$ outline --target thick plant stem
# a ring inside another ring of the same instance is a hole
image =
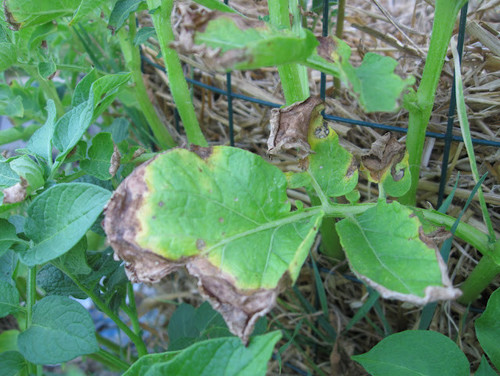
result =
[[[278,72],[280,77],[284,95],[287,106],[299,101],[303,101],[309,97],[309,89],[307,81],[307,77],[304,73],[304,67],[296,63],[282,65],[278,67]],[[289,13],[289,0],[270,0],[268,3],[269,13],[271,24],[277,28],[291,28]],[[299,17],[297,0],[290,0],[290,4],[294,18],[294,30],[298,35],[300,32],[300,21]]]
[[[137,349],[139,357],[147,355],[147,349],[145,344],[140,336],[135,333],[120,319],[118,315],[113,312],[92,290],[88,289],[82,284],[80,283],[78,279],[66,271],[65,272],[81,290],[87,294],[91,298],[95,305],[111,319],[115,322],[118,327],[126,334],[135,345]]]
[[[118,33],[121,50],[122,50],[127,68],[131,71],[135,86],[134,92],[138,103],[148,123],[159,146],[163,149],[168,149],[177,145],[165,126],[161,121],[153,105],[150,100],[143,78],[141,70],[141,59],[139,49],[133,43],[136,32],[136,25],[134,15],[129,16],[129,27],[128,34],[124,27]]]
[[[411,186],[409,190],[399,201],[404,204],[415,205],[416,201],[416,195],[426,131],[433,107],[435,94],[444,62],[449,43],[457,16],[460,9],[466,2],[466,0],[436,0],[434,21],[430,44],[428,53],[420,84],[415,97],[408,100],[406,106],[409,111],[409,117],[408,132],[406,144],[409,154],[409,161],[411,176]]]
[[[148,9],[149,8],[164,59],[171,92],[178,111],[183,123],[189,143],[201,146],[209,146],[201,131],[187,84],[179,57],[176,51],[168,46],[174,39],[171,21],[171,16],[174,0],[147,0]]]
[[[492,258],[488,256],[483,256],[479,262],[463,284],[460,287],[463,293],[463,295],[457,300],[461,303],[466,305],[471,303],[478,298],[480,294],[500,272],[500,265],[496,264]],[[500,243],[498,247],[500,251]]]

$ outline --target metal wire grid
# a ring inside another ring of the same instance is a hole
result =
[[[448,115],[447,128],[445,134],[434,132],[426,132],[427,137],[444,140],[443,162],[442,162],[440,183],[438,195],[438,206],[443,202],[450,150],[452,142],[464,142],[463,138],[452,134],[456,108],[455,93],[455,84],[453,79],[451,91]],[[258,104],[266,107],[275,108],[280,108],[283,104],[274,103],[232,92],[231,73],[226,73],[226,91],[187,77],[187,82],[194,85],[224,96],[227,98],[228,106],[227,119],[228,117],[230,146],[234,146],[233,108],[232,103],[233,99],[238,99]],[[378,123],[363,121],[331,115],[323,113],[323,119],[342,123],[355,125],[399,133],[407,133],[408,130],[405,128]],[[461,59],[463,50],[468,3],[467,2],[461,10],[457,48]],[[323,0],[323,8],[322,19],[323,23],[322,36],[328,36],[329,26],[328,28],[329,12],[330,9],[328,0]],[[472,142],[477,145],[500,147],[500,142],[473,138]],[[325,99],[326,85],[326,74],[321,73],[320,86],[320,94],[321,98]],[[146,63],[164,71],[165,68],[153,62],[149,59],[142,55],[142,59]],[[176,112],[176,125],[178,126],[178,116]],[[228,4],[228,0],[224,0],[224,4]]]

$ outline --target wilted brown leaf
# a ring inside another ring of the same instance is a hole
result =
[[[403,177],[398,175],[398,171],[396,171],[396,166],[403,158],[405,154],[405,146],[397,141],[397,139],[388,132],[373,143],[370,151],[361,157],[363,170],[368,176],[371,181],[378,183],[381,181],[382,177],[387,170],[391,168],[391,173],[395,181],[399,180]]]

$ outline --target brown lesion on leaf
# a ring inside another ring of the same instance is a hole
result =
[[[170,261],[154,253],[150,250],[140,247],[135,240],[137,234],[141,229],[137,216],[137,211],[141,207],[144,193],[149,190],[144,180],[145,168],[156,158],[154,158],[140,166],[120,184],[105,208],[104,229],[107,235],[109,243],[115,251],[115,256],[125,261],[125,268],[128,278],[134,282],[157,282],[166,275],[183,265]]]
[[[297,102],[287,107],[272,110],[270,122],[271,128],[270,135],[268,139],[268,153],[276,155],[286,151],[294,151],[301,158],[307,157],[312,151],[308,141],[308,130],[314,115],[321,112],[324,107],[323,101],[318,96],[313,96],[301,102]]]
[[[114,146],[114,150],[110,161],[109,174],[113,177],[115,176],[118,169],[120,165],[121,157],[118,147],[116,145],[112,145]]]
[[[208,299],[212,306],[221,313],[227,324],[231,332],[241,338],[246,345],[257,321],[260,317],[264,316],[274,307],[277,297],[286,284],[286,278],[283,278],[275,289],[243,290],[236,288],[234,279],[230,276],[223,273],[206,259],[200,257],[192,260],[187,264],[187,268],[190,274],[198,277],[198,286],[201,294]]]
[[[317,36],[316,39],[318,40],[319,44],[317,47],[317,51],[318,55],[328,61],[333,63],[334,61],[332,58],[332,54],[336,49],[337,47],[334,40],[331,37],[327,36]]]
[[[369,175],[372,181],[379,182],[386,171],[390,168],[391,170],[391,174],[396,182],[403,177],[400,171],[396,171],[396,165],[403,160],[405,153],[405,145],[398,142],[398,140],[388,132],[373,143],[370,151],[361,157],[362,164],[365,170]]]
[[[211,147],[204,147],[192,144],[189,146],[189,150],[193,152],[198,155],[198,156],[204,160],[207,160],[211,155],[213,151],[213,148]]]
[[[6,22],[7,20],[7,25],[11,30],[16,31],[20,30],[21,26],[21,24],[16,21],[13,15],[10,11],[7,5],[7,1],[5,0],[3,2],[3,3],[5,18]]]
[[[3,192],[4,197],[3,198],[3,204],[10,204],[17,203],[21,202],[25,200],[27,195],[28,182],[22,177],[20,177],[20,182],[19,182],[12,186],[4,189]]]
[[[436,245],[441,243],[453,235],[443,227],[440,227],[430,233],[425,233],[421,225],[418,230],[419,234],[419,239],[431,249],[434,249],[438,246]]]

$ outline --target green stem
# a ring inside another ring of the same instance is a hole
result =
[[[407,108],[409,112],[409,117],[408,132],[406,144],[409,154],[409,161],[411,176],[411,186],[408,192],[404,196],[400,198],[400,202],[406,204],[415,205],[416,201],[416,194],[418,185],[421,161],[426,131],[433,107],[435,95],[450,40],[458,13],[467,0],[436,0],[434,21],[429,49],[420,84],[412,103],[407,103]]]
[[[175,40],[171,23],[171,16],[174,0],[147,0],[148,8],[150,12],[164,59],[171,92],[178,111],[183,123],[189,143],[204,146],[209,146],[201,131],[187,84],[179,57],[176,51],[168,46]]]
[[[467,278],[465,282],[460,287],[463,293],[463,295],[457,300],[461,303],[466,305],[471,303],[478,298],[481,293],[492,281],[496,276],[500,274],[500,267],[490,256],[483,256],[474,269]],[[498,247],[500,252],[500,243]]]
[[[26,316],[26,330],[32,325],[32,320],[33,308],[36,302],[36,266],[28,269],[27,289]],[[30,374],[39,374],[36,365],[32,364],[33,363],[28,363],[28,369]]]
[[[116,314],[91,290],[87,288],[74,276],[66,271],[65,270],[65,274],[67,274],[79,288],[89,296],[97,307],[116,323],[116,324],[130,339],[135,345],[137,349],[139,357],[148,354],[147,349],[145,344],[140,336],[135,333],[121,320],[117,314]]]
[[[101,348],[98,352],[88,355],[88,357],[93,359],[105,365],[112,370],[124,372],[131,366],[119,358],[108,352],[102,349]]]
[[[307,75],[306,68],[298,64],[286,64],[278,67],[278,71],[280,78],[287,106],[299,101],[303,101],[309,97],[309,89],[307,81]],[[269,13],[271,24],[277,28],[291,29],[289,13],[289,6],[294,17],[294,26],[293,30],[298,34],[302,32],[297,0],[282,0],[269,0],[268,5]]]
[[[150,100],[143,78],[141,70],[141,59],[139,49],[133,43],[136,33],[135,15],[132,13],[129,18],[129,28],[128,32],[122,27],[118,33],[118,37],[127,68],[131,71],[135,86],[134,92],[137,101],[152,131],[155,138],[162,149],[168,149],[177,145],[165,126],[161,121],[153,105]]]
[[[23,69],[33,78],[38,82],[47,100],[48,99],[52,99],[55,104],[57,116],[58,118],[62,116],[65,112],[64,108],[54,85],[52,81],[44,79],[39,73],[37,67],[29,65],[23,65]]]
[[[25,127],[20,126],[20,127],[15,126],[4,130],[0,131],[0,145],[5,145],[18,140],[22,140],[27,141],[32,135],[40,126],[36,124],[32,124]]]
[[[122,308],[129,317],[131,321],[134,332],[138,335],[141,335],[142,330],[139,322],[137,312],[133,287],[132,283],[128,282],[127,285],[127,295],[129,299],[129,305],[124,304]]]

